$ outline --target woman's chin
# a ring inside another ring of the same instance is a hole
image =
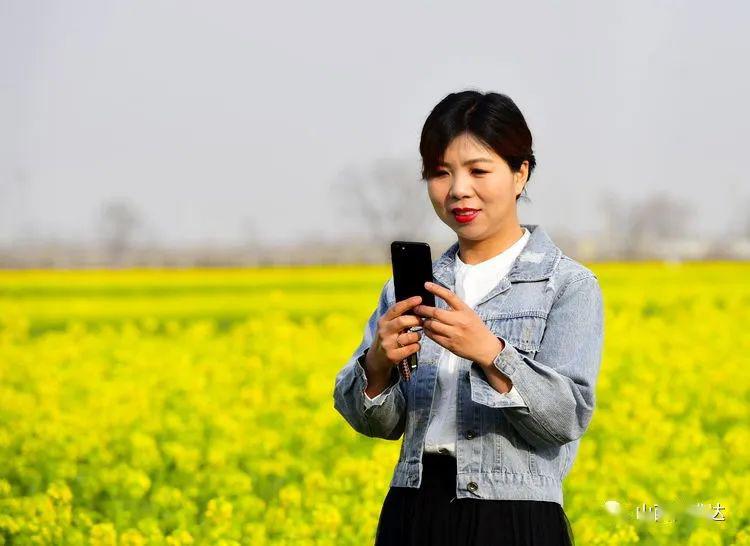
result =
[[[471,241],[481,241],[486,239],[486,234],[482,231],[478,230],[462,229],[454,229],[454,231],[459,238],[464,240]]]
[[[485,232],[479,224],[472,222],[461,224],[463,223],[458,222],[453,218],[443,218],[443,223],[449,227],[453,232],[461,238],[467,240],[483,240],[485,237]]]

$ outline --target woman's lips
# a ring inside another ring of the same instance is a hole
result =
[[[472,221],[478,214],[481,210],[474,210],[472,211],[458,211],[453,213],[456,220],[460,223],[467,223]]]

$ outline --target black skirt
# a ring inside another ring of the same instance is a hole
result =
[[[381,511],[376,533],[376,546],[474,546],[568,546],[574,544],[571,526],[561,504],[549,501],[513,500],[496,500],[465,498],[456,499],[456,460],[453,456],[424,453],[422,482],[419,489],[403,487],[391,487],[386,497]]]

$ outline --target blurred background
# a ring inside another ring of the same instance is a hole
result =
[[[604,349],[593,417],[564,485],[564,506],[579,545],[750,546],[750,335],[750,193],[745,166],[750,90],[750,4],[663,1],[283,3],[226,1],[0,0],[0,544],[360,546],[371,543],[402,443],[358,435],[333,408],[334,378],[350,364],[391,270],[388,244],[396,238],[428,241],[435,260],[456,238],[434,213],[420,175],[419,136],[430,109],[450,92],[471,89],[507,93],[530,124],[538,164],[518,205],[521,223],[540,224],[565,253],[592,269],[601,284],[605,307]]]
[[[359,4],[347,2],[285,3],[233,2],[52,2],[1,0],[0,17],[0,267],[53,267],[384,262],[391,238],[405,236],[447,246],[454,234],[436,218],[419,177],[419,133],[429,110],[449,92],[470,88],[507,93],[520,106],[532,131],[538,163],[519,208],[522,221],[541,224],[568,254],[581,259],[747,259],[750,253],[750,186],[746,183],[744,133],[750,120],[750,78],[747,71],[749,5],[740,1],[723,3],[720,9],[696,2],[463,3],[433,2]]]

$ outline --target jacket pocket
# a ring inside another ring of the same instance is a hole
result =
[[[497,472],[505,472],[517,474],[525,474],[534,473],[535,462],[533,458],[532,448],[515,430],[505,417],[503,409],[488,408],[488,410],[496,414],[497,424],[497,430],[495,436],[495,458],[493,470]]]
[[[546,314],[542,311],[524,311],[493,315],[483,319],[495,336],[501,337],[521,352],[532,358],[539,349],[546,325]]]
[[[533,473],[546,476],[550,476],[560,480],[562,477],[563,468],[566,461],[566,457],[567,449],[565,445],[550,447],[539,447],[531,446],[531,452],[530,457],[532,461]]]
[[[548,476],[560,480],[566,460],[567,449],[565,445],[553,447],[538,447],[528,443],[514,428],[510,422],[502,415],[501,420],[500,432],[495,439],[496,461],[495,470],[504,472],[523,473],[535,475]]]

